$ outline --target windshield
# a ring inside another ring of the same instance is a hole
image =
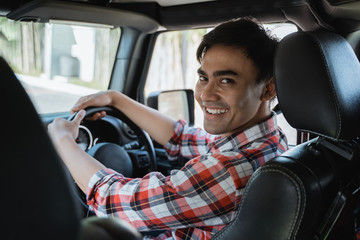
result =
[[[36,108],[39,114],[55,113],[62,112],[68,112],[78,98],[81,96],[93,93],[102,90],[107,90],[120,36],[120,28],[101,27],[88,25],[71,24],[29,23],[17,22],[9,20],[5,18],[0,18],[0,54],[10,65],[25,88]]]

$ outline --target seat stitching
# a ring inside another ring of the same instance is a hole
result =
[[[342,127],[341,120],[341,115],[340,108],[336,92],[332,80],[328,81],[329,84],[334,98],[333,101],[335,102],[336,108],[336,114],[338,119],[337,126],[337,132],[336,137],[339,138],[341,131],[341,125]],[[326,72],[329,78],[327,78],[327,80],[332,79],[332,77],[329,70],[328,63],[328,62],[325,56],[323,47],[322,46],[319,41],[318,37],[313,34],[309,34],[313,37],[312,38],[318,46],[320,50],[321,56],[325,64]]]
[[[305,189],[302,182],[297,175],[296,175],[291,171],[288,169],[278,165],[276,167],[280,169],[268,169],[267,168],[266,170],[267,166],[265,166],[261,169],[259,169],[253,174],[248,183],[245,189],[245,191],[243,195],[243,199],[247,195],[249,186],[254,182],[256,178],[260,173],[261,172],[276,172],[281,174],[287,177],[294,185],[297,191],[297,195],[298,203],[296,213],[296,215],[291,225],[291,230],[289,234],[288,239],[291,239],[291,236],[294,231],[293,239],[295,239],[295,237],[299,229],[300,225],[295,226],[296,224],[296,219],[299,218],[299,222],[301,222],[303,217],[304,211],[306,204],[306,193],[304,189]],[[234,220],[230,223],[222,230],[216,234],[214,235],[214,239],[222,236],[229,231],[232,230],[235,221],[240,213],[243,206],[243,201],[241,201],[239,209],[236,213]],[[304,194],[302,212],[301,209],[301,196],[301,192],[305,193]],[[289,174],[285,173],[280,170],[281,169],[289,172]],[[296,180],[295,181],[292,177],[296,178]],[[274,166],[273,164],[272,166],[273,168]],[[292,176],[289,175],[291,174]]]

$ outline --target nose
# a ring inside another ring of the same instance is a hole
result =
[[[219,97],[217,93],[217,86],[214,82],[210,81],[204,86],[203,85],[200,93],[200,98],[202,102],[206,102],[215,101],[219,100]]]

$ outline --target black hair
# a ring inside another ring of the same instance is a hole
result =
[[[268,80],[273,77],[273,63],[275,51],[278,43],[278,39],[270,35],[270,33],[260,24],[253,18],[248,17],[231,20],[221,24],[216,27],[204,36],[198,48],[196,53],[198,61],[201,63],[204,55],[213,45],[220,44],[227,46],[239,47],[244,50],[248,58],[250,58],[258,69],[258,75],[257,79],[258,83]]]

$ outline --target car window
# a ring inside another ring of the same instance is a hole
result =
[[[10,65],[25,88],[39,113],[42,114],[64,112],[68,112],[78,98],[84,95],[107,89],[108,87],[112,68],[120,36],[120,29],[101,26],[95,26],[87,24],[71,23],[64,22],[58,23],[39,23],[17,22],[9,20],[5,18],[0,18],[0,54]]]
[[[204,34],[205,34],[212,29],[200,29],[181,31],[177,31],[165,32],[159,35],[157,39],[151,61],[144,92],[146,98],[151,92],[163,90],[183,89],[184,88],[194,89],[196,83],[198,79],[197,70],[200,66],[196,58],[196,50]],[[287,23],[283,23],[279,24],[265,24],[265,27],[274,35],[280,39],[289,34],[297,31],[297,27],[295,25]],[[296,145],[296,130],[294,129],[287,123],[282,114],[281,113],[278,117],[279,124],[286,134],[290,145]],[[195,106],[195,121],[194,126],[198,127],[202,127],[203,117],[202,112],[197,103]]]

